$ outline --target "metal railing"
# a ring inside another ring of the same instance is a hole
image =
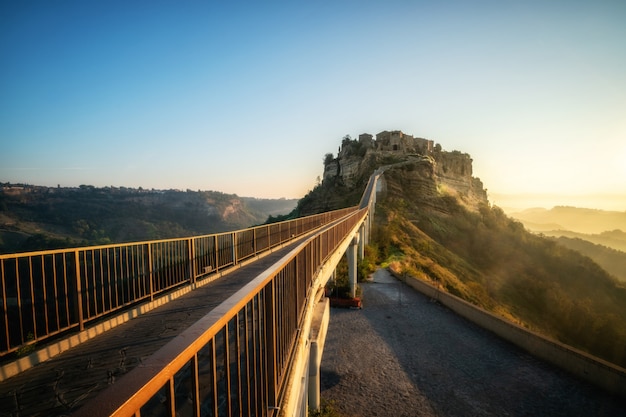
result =
[[[285,243],[292,239],[354,212],[357,208],[349,208],[317,215],[225,233],[194,237],[24,253],[20,254],[0,255],[0,357],[34,343],[40,342],[66,331],[77,329],[83,330],[88,322],[144,301],[151,300],[158,295],[183,285],[194,283]]]
[[[146,360],[130,374],[77,411],[78,416],[211,416],[275,416],[280,407],[295,345],[304,319],[307,303],[312,301],[313,280],[318,270],[337,249],[343,241],[359,228],[368,211],[364,208],[349,215],[311,236],[269,270],[260,275],[163,348]]]

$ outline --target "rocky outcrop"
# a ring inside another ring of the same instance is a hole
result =
[[[463,153],[456,151],[448,152],[442,151],[435,154],[435,174],[441,192],[451,194],[460,197],[461,200],[467,203],[470,208],[474,206],[478,203],[487,203],[488,199],[481,180],[472,176],[472,160],[469,154]]]
[[[327,160],[324,169],[324,185],[337,184],[350,188],[364,184],[373,171],[378,167],[387,166],[389,171],[394,171],[399,182],[393,182],[403,188],[405,192],[415,193],[425,199],[449,195],[457,197],[467,208],[474,209],[481,204],[487,203],[487,194],[480,179],[472,177],[472,159],[468,154],[455,151],[449,152],[441,151],[439,146],[434,152],[423,154],[408,153],[403,151],[382,151],[373,146],[366,146],[361,142],[344,140],[337,158]]]

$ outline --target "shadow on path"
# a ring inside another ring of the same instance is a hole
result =
[[[362,310],[331,309],[330,327],[322,362],[322,399],[333,401],[340,412],[350,416],[609,416],[626,415],[626,402],[538,359],[470,322],[392,277],[386,270],[378,270],[372,282],[362,284],[364,305]]]

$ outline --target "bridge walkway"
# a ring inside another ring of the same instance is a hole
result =
[[[214,281],[210,282],[129,321],[105,332],[38,365],[0,383],[0,417],[11,416],[66,416],[80,407],[159,349],[271,266],[304,240],[305,236],[255,261],[240,267]]]

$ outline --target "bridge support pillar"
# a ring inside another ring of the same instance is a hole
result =
[[[358,259],[360,260],[364,259],[365,253],[365,244],[366,246],[365,232],[366,226],[365,228],[365,223],[363,223],[360,228],[359,232],[358,247]]]
[[[357,251],[359,240],[359,235],[356,235],[352,240],[346,252],[348,264],[348,276],[350,291],[350,295],[352,298],[356,297],[357,279]]]
[[[315,308],[310,336],[310,348],[308,382],[308,408],[315,410],[319,410],[320,406],[320,380],[322,355],[327,333],[330,318],[329,301],[327,298],[323,298]]]
[[[365,245],[369,244],[370,230],[370,216],[368,215],[365,220],[362,227],[362,238],[364,242],[364,246]]]

